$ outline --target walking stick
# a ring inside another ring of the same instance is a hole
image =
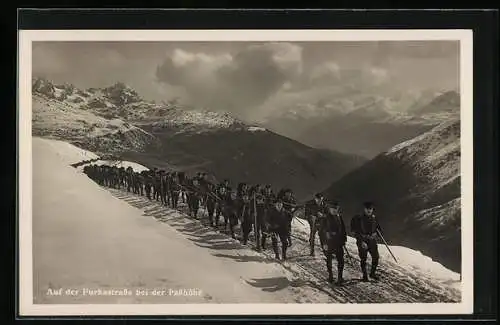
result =
[[[384,244],[389,252],[396,262],[397,264],[398,262],[396,258],[390,249],[385,239],[379,229],[377,229],[377,233],[380,237],[383,240]]]

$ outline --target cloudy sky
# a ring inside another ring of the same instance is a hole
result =
[[[144,98],[158,101],[179,98],[182,102],[216,110],[229,111],[244,119],[258,119],[283,98],[291,94],[298,94],[307,100],[308,91],[348,85],[362,89],[374,88],[395,91],[420,90],[430,88],[439,90],[458,89],[459,77],[459,43],[454,41],[386,42],[297,42],[267,43],[233,42],[81,42],[41,42],[33,44],[33,75],[45,77],[57,83],[69,82],[80,88],[108,86],[118,81],[124,82],[136,89]]]

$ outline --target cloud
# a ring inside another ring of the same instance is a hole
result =
[[[63,55],[59,55],[61,53],[54,49],[49,46],[46,46],[42,43],[33,43],[32,60],[33,74],[36,75],[57,74],[66,72],[69,67]]]
[[[229,110],[243,115],[250,109],[258,106],[292,81],[300,77],[302,73],[302,48],[296,45],[288,43],[267,43],[259,45],[250,45],[233,54],[217,54],[195,53],[177,49],[170,54],[157,68],[156,77],[159,82],[184,88],[189,95],[191,101],[197,104],[217,110]]]

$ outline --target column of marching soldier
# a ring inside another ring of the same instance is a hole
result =
[[[234,191],[227,179],[218,185],[208,181],[206,173],[198,173],[193,177],[187,177],[184,172],[168,172],[156,169],[136,172],[131,168],[92,164],[84,166],[84,173],[100,185],[112,188],[122,189],[161,203],[177,210],[179,198],[187,204],[190,216],[198,218],[200,208],[206,209],[211,227],[219,228],[222,216],[224,231],[228,231],[235,240],[235,227],[240,223],[242,244],[246,245],[253,227],[257,251],[266,249],[267,236],[271,238],[271,243],[276,259],[280,259],[280,245],[281,247],[281,259],[286,260],[287,248],[291,246],[291,226],[294,213],[301,208],[305,208],[305,217],[309,224],[310,230],[309,242],[311,257],[315,254],[315,236],[319,235],[322,250],[326,258],[329,282],[333,282],[332,261],[334,254],[338,265],[337,285],[343,285],[344,254],[349,254],[345,246],[347,239],[347,233],[338,202],[324,200],[323,194],[316,194],[313,199],[299,206],[296,201],[291,189],[282,189],[276,195],[269,184],[264,186],[257,184],[252,186],[240,182]],[[383,240],[380,227],[373,212],[373,203],[364,202],[364,212],[351,219],[351,231],[356,239],[360,260],[363,281],[378,280],[377,269],[379,256],[376,238],[378,234]],[[371,271],[367,273],[367,253],[371,255]]]

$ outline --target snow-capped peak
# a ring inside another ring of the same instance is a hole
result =
[[[109,119],[118,118],[132,123],[149,124],[158,127],[174,127],[179,130],[191,131],[196,130],[200,131],[209,129],[228,128],[236,126],[244,126],[244,123],[226,112],[217,112],[191,107],[174,102],[165,102],[158,104],[144,99],[131,87],[123,82],[119,82],[104,88],[91,88],[84,90],[78,89],[71,84],[55,85],[49,80],[42,78],[34,78],[32,82],[33,93],[58,101],[73,108],[91,111],[97,115]]]

